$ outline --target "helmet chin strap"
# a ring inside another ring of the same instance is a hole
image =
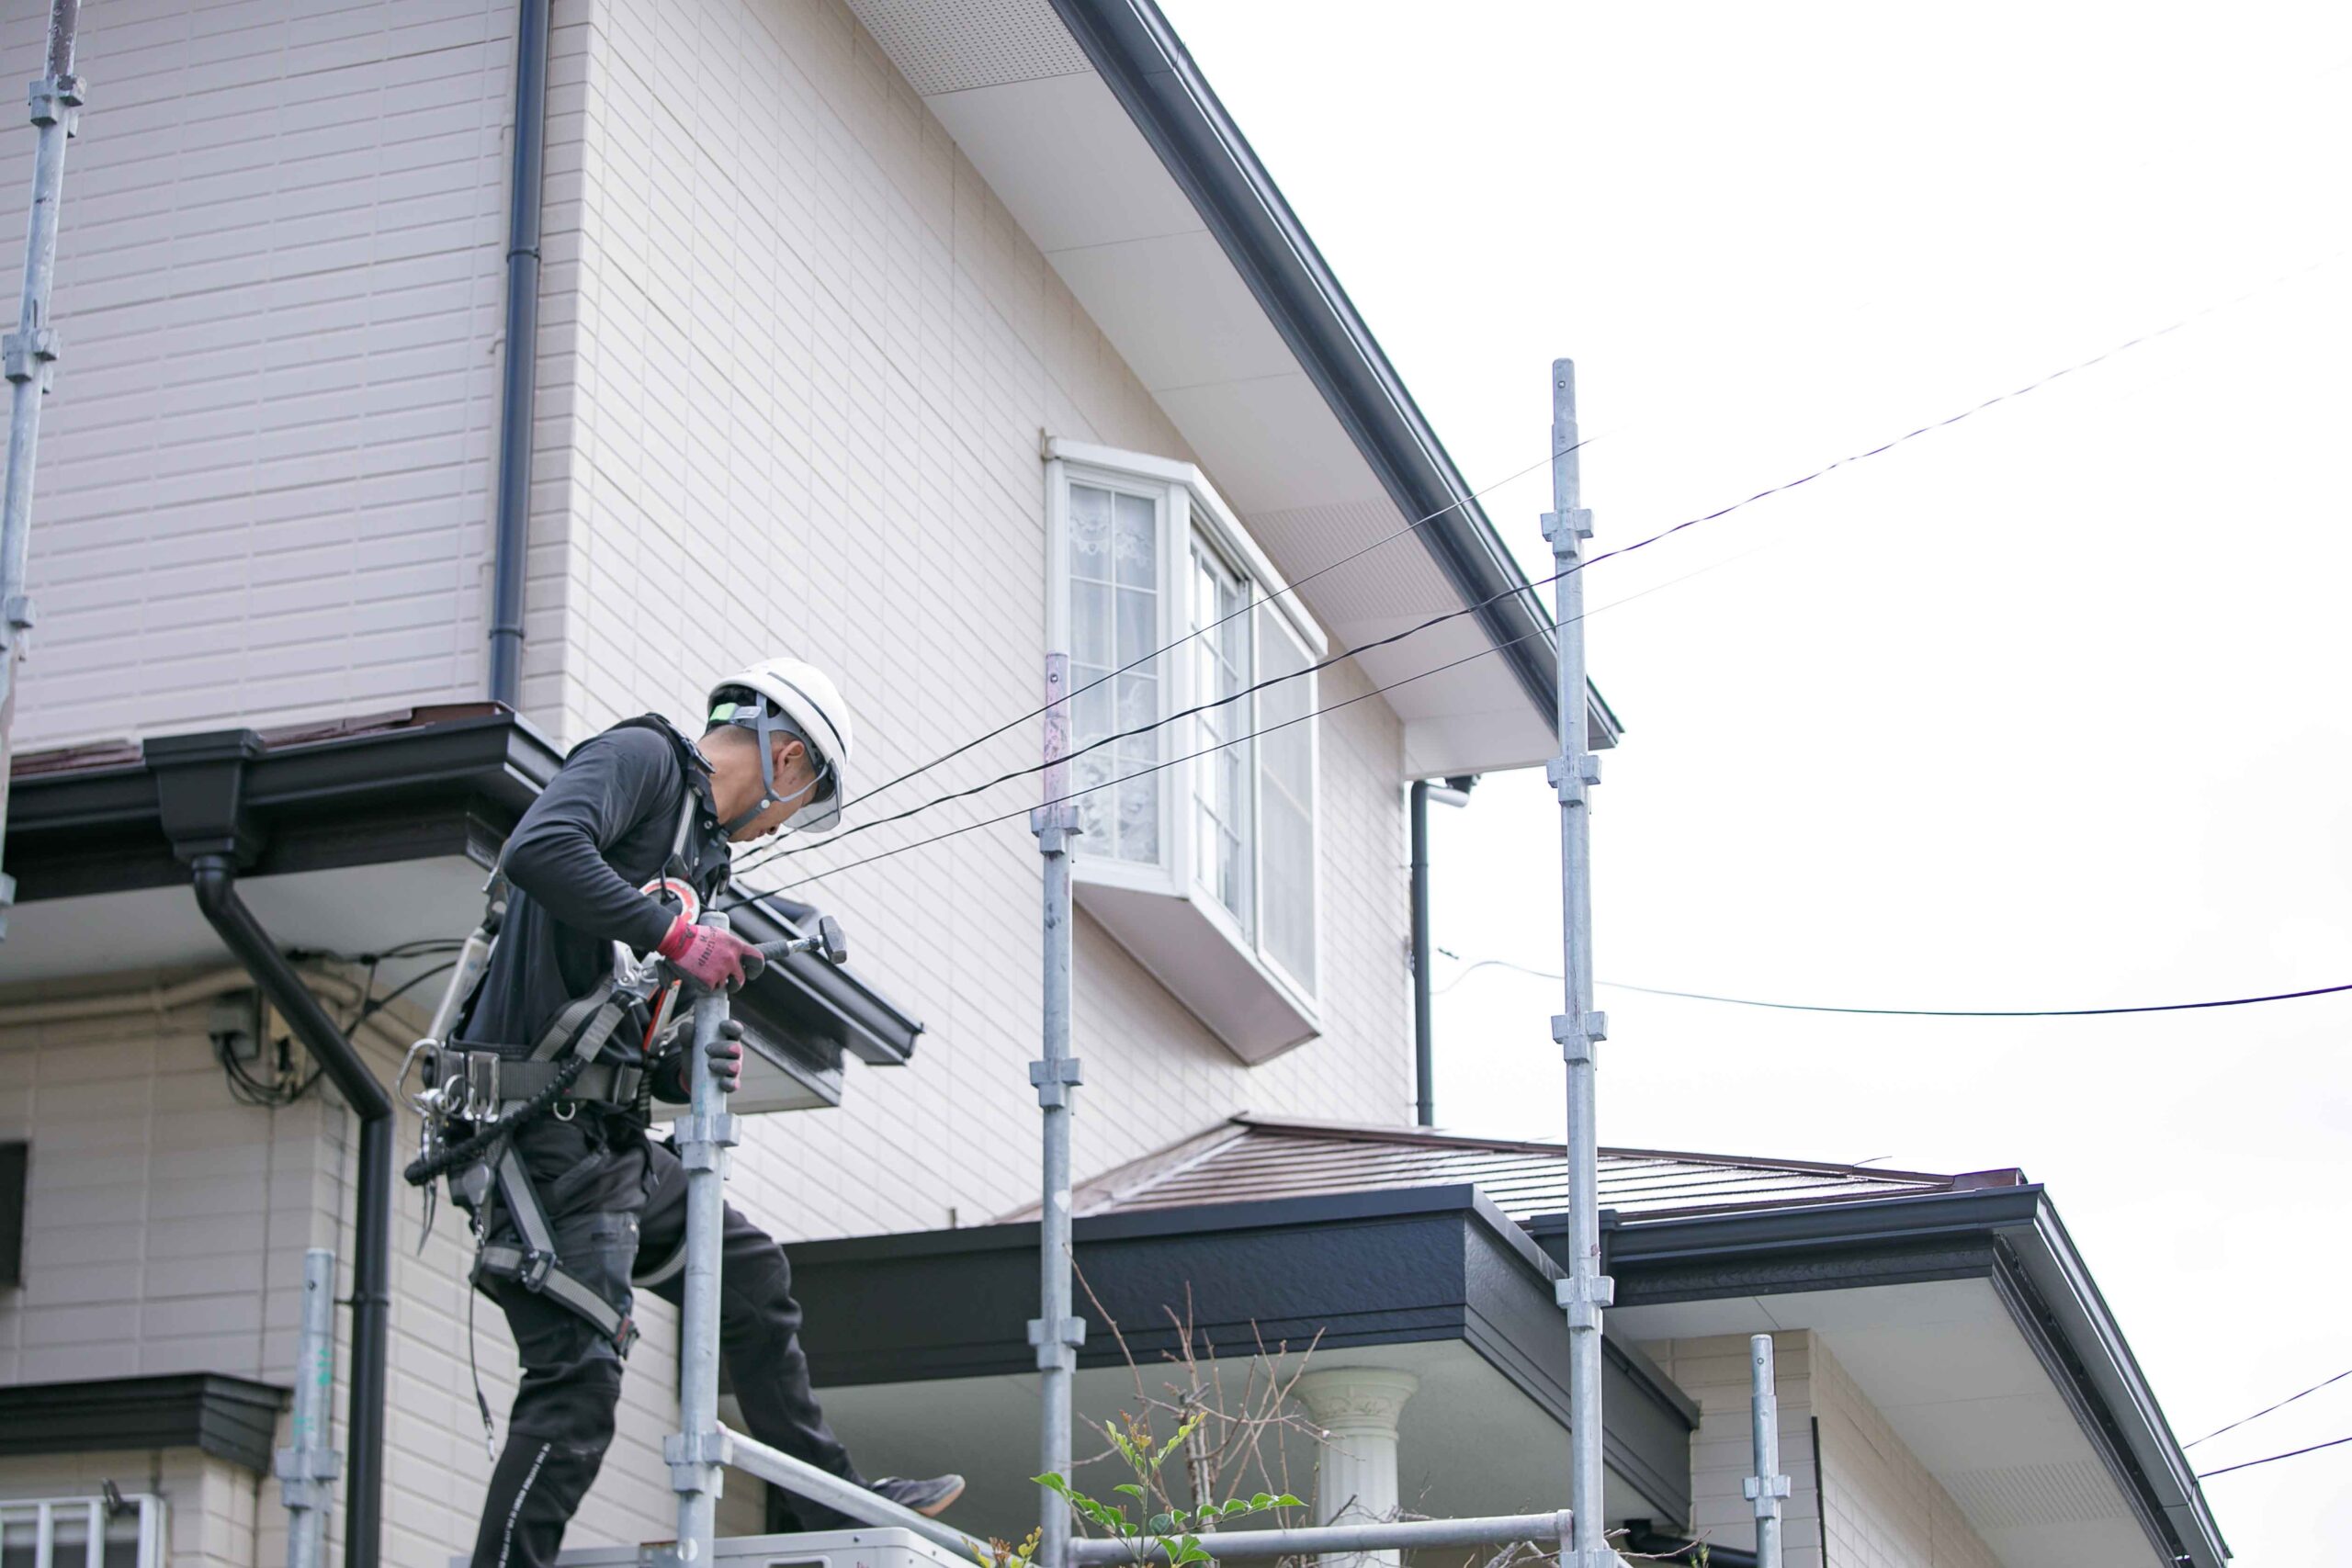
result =
[[[806,752],[807,740],[770,714],[763,704],[755,727],[761,770],[762,794],[752,806],[727,822],[722,829],[729,838],[778,804],[797,803],[822,784],[831,770],[829,761],[818,768],[809,783],[788,796],[777,795],[771,736],[781,731],[801,739]]]

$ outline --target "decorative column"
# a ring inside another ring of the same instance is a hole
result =
[[[1408,1372],[1376,1366],[1312,1370],[1298,1379],[1294,1393],[1324,1437],[1317,1450],[1315,1507],[1317,1523],[1360,1523],[1395,1520],[1398,1507],[1397,1423],[1402,1405],[1418,1389],[1418,1378]],[[1400,1568],[1400,1552],[1388,1551],[1326,1556],[1318,1560],[1322,1568]]]

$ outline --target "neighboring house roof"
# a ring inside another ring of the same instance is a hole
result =
[[[1900,1436],[1928,1447],[1931,1472],[1949,1476],[1974,1526],[2015,1562],[2124,1561],[2109,1521],[2129,1517],[2160,1560],[2220,1568],[2228,1554],[2193,1473],[2090,1273],[2042,1190],[2012,1168],[1950,1175],[1849,1165],[1621,1148],[1601,1151],[1600,1189],[1606,1265],[1617,1282],[1612,1323],[1645,1338],[1696,1337],[1782,1326],[1823,1326],[1867,1382],[1866,1351],[1908,1382],[1907,1398],[1888,1411]],[[1557,1258],[1566,1245],[1567,1166],[1563,1145],[1243,1114],[1074,1188],[1074,1212],[1096,1224],[1148,1223],[1157,1211],[1240,1216],[1299,1204],[1407,1203],[1470,1187]],[[1928,1366],[1937,1354],[1996,1350],[2013,1339],[2035,1386],[1974,1387],[1989,1362]],[[2104,1474],[2115,1487],[2105,1514],[2067,1497]],[[2030,1432],[2041,1456],[2013,1450],[1988,1470],[1980,1450]],[[1947,1397],[1969,1408],[1959,1432],[1932,1429]],[[2044,1487],[2025,1501],[1999,1490],[2030,1483]],[[2057,1433],[2071,1421],[2082,1446],[2075,1452]],[[1814,1324],[1827,1293],[1845,1303]]]
[[[1568,1207],[1567,1166],[1563,1145],[1248,1115],[1244,1114],[1178,1145],[1104,1174],[1075,1190],[1076,1213],[1106,1213],[1190,1205],[1462,1184],[1475,1184],[1504,1213],[1521,1224]],[[1811,1162],[1776,1161],[1636,1149],[1602,1150],[1600,1200],[1603,1207],[1645,1217],[1736,1212],[2016,1185],[2016,1170],[1947,1175]]]
[[[1418,536],[1299,590],[1337,641],[1351,648],[1442,612],[1492,599],[1475,615],[1358,659],[1376,684],[1400,680],[1487,649],[1494,654],[1397,688],[1386,699],[1406,723],[1406,773],[1418,777],[1533,763],[1555,750],[1555,642],[1544,606],[1296,216],[1152,0],[850,0],[850,6],[1130,367],[1276,562],[1295,579],[1426,517]],[[1540,460],[1549,422],[1547,347],[1529,344],[1528,457]],[[1620,727],[1597,692],[1588,689],[1588,745],[1612,745]]]

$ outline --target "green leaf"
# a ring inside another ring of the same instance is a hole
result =
[[[1302,1500],[1295,1495],[1285,1493],[1275,1499],[1273,1506],[1279,1507],[1299,1507],[1305,1506]]]
[[[1252,1505],[1240,1499],[1234,1499],[1227,1501],[1222,1509],[1222,1515],[1228,1517],[1238,1512],[1245,1513],[1252,1511]]]
[[[1057,1493],[1068,1493],[1068,1483],[1058,1473],[1048,1472],[1032,1478],[1035,1483]]]
[[[1264,1509],[1277,1505],[1273,1495],[1261,1491],[1251,1497],[1249,1501],[1249,1507],[1254,1511]]]
[[[1172,1531],[1182,1517],[1174,1512],[1163,1512],[1152,1516],[1145,1527],[1149,1533],[1159,1535]]]
[[[1127,1483],[1119,1484],[1112,1488],[1114,1492],[1132,1495],[1139,1501],[1145,1498],[1145,1489],[1136,1483]]]

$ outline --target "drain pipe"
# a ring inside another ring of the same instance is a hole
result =
[[[1458,807],[1466,805],[1476,776],[1459,776],[1434,786],[1429,780],[1416,780],[1410,787],[1410,845],[1411,966],[1413,980],[1418,1126],[1434,1126],[1432,947],[1431,943],[1428,850],[1428,806],[1432,800]]]
[[[538,321],[547,83],[550,0],[519,0],[517,22],[502,417],[492,561],[492,574],[488,695],[512,710],[520,711]]]
[[[196,897],[206,919],[360,1118],[347,1439],[351,1457],[345,1521],[345,1568],[376,1568],[379,1554],[393,1156],[393,1102],[386,1089],[236,893],[235,862],[226,853],[201,853],[191,863]]]
[[[1707,1568],[1757,1568],[1758,1557],[1755,1551],[1705,1543],[1680,1534],[1660,1531],[1650,1518],[1628,1519],[1619,1544],[1623,1551],[1674,1564],[1703,1565]]]

